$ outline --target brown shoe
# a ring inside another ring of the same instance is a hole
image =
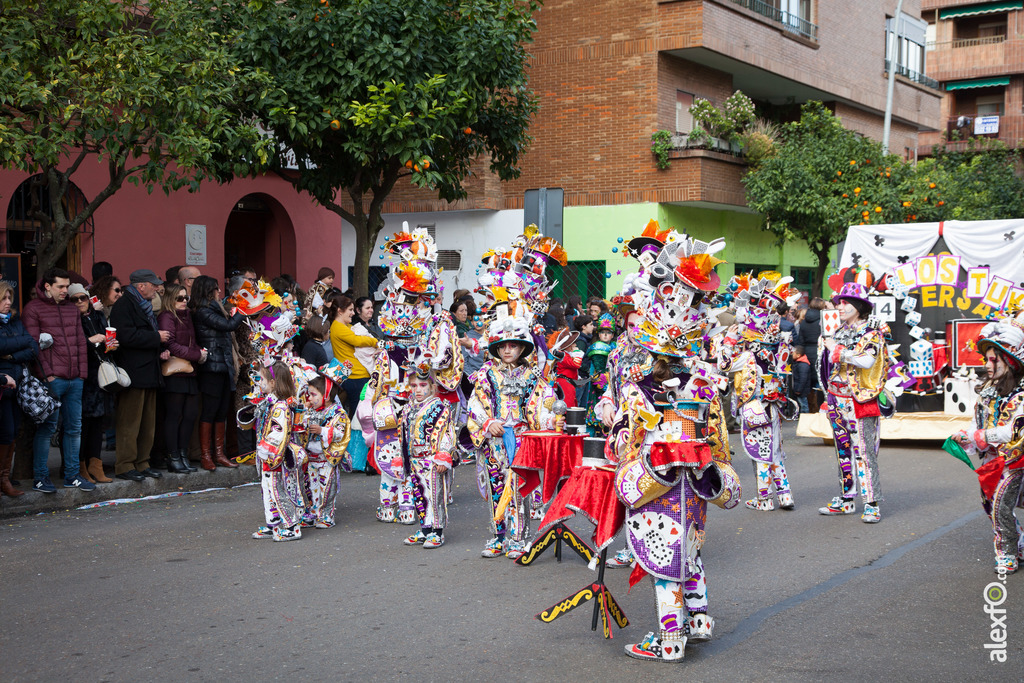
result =
[[[202,469],[213,472],[216,468],[212,455],[211,440],[213,432],[213,423],[200,422],[199,427],[199,434],[201,453],[200,465]]]
[[[113,480],[105,475],[101,458],[91,458],[88,464],[88,472],[92,479],[96,483],[111,483]]]
[[[0,445],[0,491],[4,495],[11,497],[19,497],[25,493],[12,486],[10,479],[10,474],[13,458],[15,445],[13,443]]]
[[[217,465],[230,468],[237,468],[238,464],[233,462],[225,456],[224,448],[226,425],[224,422],[218,422],[214,424],[215,436],[214,442],[215,446],[214,459]]]
[[[80,462],[80,468],[79,466],[80,476],[91,483],[96,483],[92,478],[89,473],[86,466]]]

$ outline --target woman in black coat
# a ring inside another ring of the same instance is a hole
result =
[[[80,315],[87,344],[88,375],[83,383],[80,457],[81,469],[94,483],[108,483],[113,480],[104,474],[102,459],[102,444],[105,418],[114,414],[114,396],[98,386],[98,373],[102,355],[119,348],[116,339],[108,346],[106,342],[106,329],[109,323],[103,312],[92,305],[89,294],[78,284],[69,289],[69,298],[75,305]]]
[[[16,400],[18,386],[21,381],[26,364],[34,360],[39,352],[37,342],[28,333],[17,313],[11,313],[14,291],[7,282],[0,281],[0,491],[10,497],[22,496],[23,492],[15,488],[9,480],[14,454],[14,442],[20,422],[21,412]]]
[[[199,366],[198,382],[203,401],[200,417],[201,466],[208,471],[215,470],[217,465],[233,468],[238,466],[227,458],[224,451],[226,421],[232,402],[235,385],[237,368],[233,346],[233,333],[243,323],[244,317],[241,313],[228,314],[221,303],[221,290],[216,280],[208,276],[200,276],[193,282],[189,304],[198,344],[208,352],[206,362]],[[210,445],[212,435],[214,445],[213,454]]]

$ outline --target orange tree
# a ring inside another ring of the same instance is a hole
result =
[[[839,119],[819,102],[808,102],[802,107],[800,120],[783,125],[775,151],[750,168],[744,179],[748,204],[763,217],[764,227],[783,241],[803,240],[817,260],[813,291],[821,293],[833,246],[843,240],[850,225],[901,222],[905,217],[900,190],[912,171],[897,155],[884,155],[880,144],[843,127]]]
[[[439,197],[450,202],[467,196],[463,185],[476,158],[488,158],[491,170],[504,180],[519,176],[518,162],[529,140],[527,129],[537,103],[526,82],[527,46],[536,27],[532,14],[541,4],[536,0],[252,0],[247,3],[222,1],[219,14],[233,26],[248,27],[235,49],[242,61],[273,74],[283,98],[245,111],[260,120],[279,145],[280,151],[268,168],[353,226],[356,238],[353,290],[366,295],[371,250],[384,223],[381,213],[385,200],[397,186],[410,183],[436,191]],[[250,172],[263,172],[267,167],[253,163]]]
[[[1021,150],[1010,149],[1000,142],[974,138],[964,150],[935,147],[933,156],[920,160],[913,174],[907,178],[902,189],[902,205],[906,222],[930,222],[946,220],[992,220],[1024,217],[1024,183],[1018,174],[1021,160]]]
[[[232,171],[223,162],[233,158],[266,159],[272,145],[250,120],[240,119],[231,104],[243,99],[254,102],[265,93],[269,82],[255,70],[243,68],[233,61],[228,47],[236,40],[235,33],[213,31],[207,21],[209,3],[196,0],[121,0],[117,2],[90,0],[23,0],[0,4],[0,166],[32,174],[50,202],[31,215],[39,224],[36,252],[38,273],[56,264],[83,223],[126,182],[169,191],[184,187],[194,190],[205,177],[226,180]],[[64,196],[77,174],[100,163],[106,184],[76,213],[71,215]]]

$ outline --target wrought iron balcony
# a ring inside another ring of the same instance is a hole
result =
[[[771,4],[762,0],[732,0],[732,2],[781,25],[784,29],[816,42],[818,29],[816,25],[797,15],[777,8]]]
[[[904,65],[897,64],[896,73],[913,81],[920,84],[938,90],[942,89],[938,81],[923,74],[910,69]],[[884,68],[887,74],[890,68],[890,60],[885,60],[884,64]]]

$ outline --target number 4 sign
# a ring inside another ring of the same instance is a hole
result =
[[[895,296],[872,296],[868,298],[874,305],[873,312],[878,318],[889,323],[896,321],[896,310],[897,306]]]

